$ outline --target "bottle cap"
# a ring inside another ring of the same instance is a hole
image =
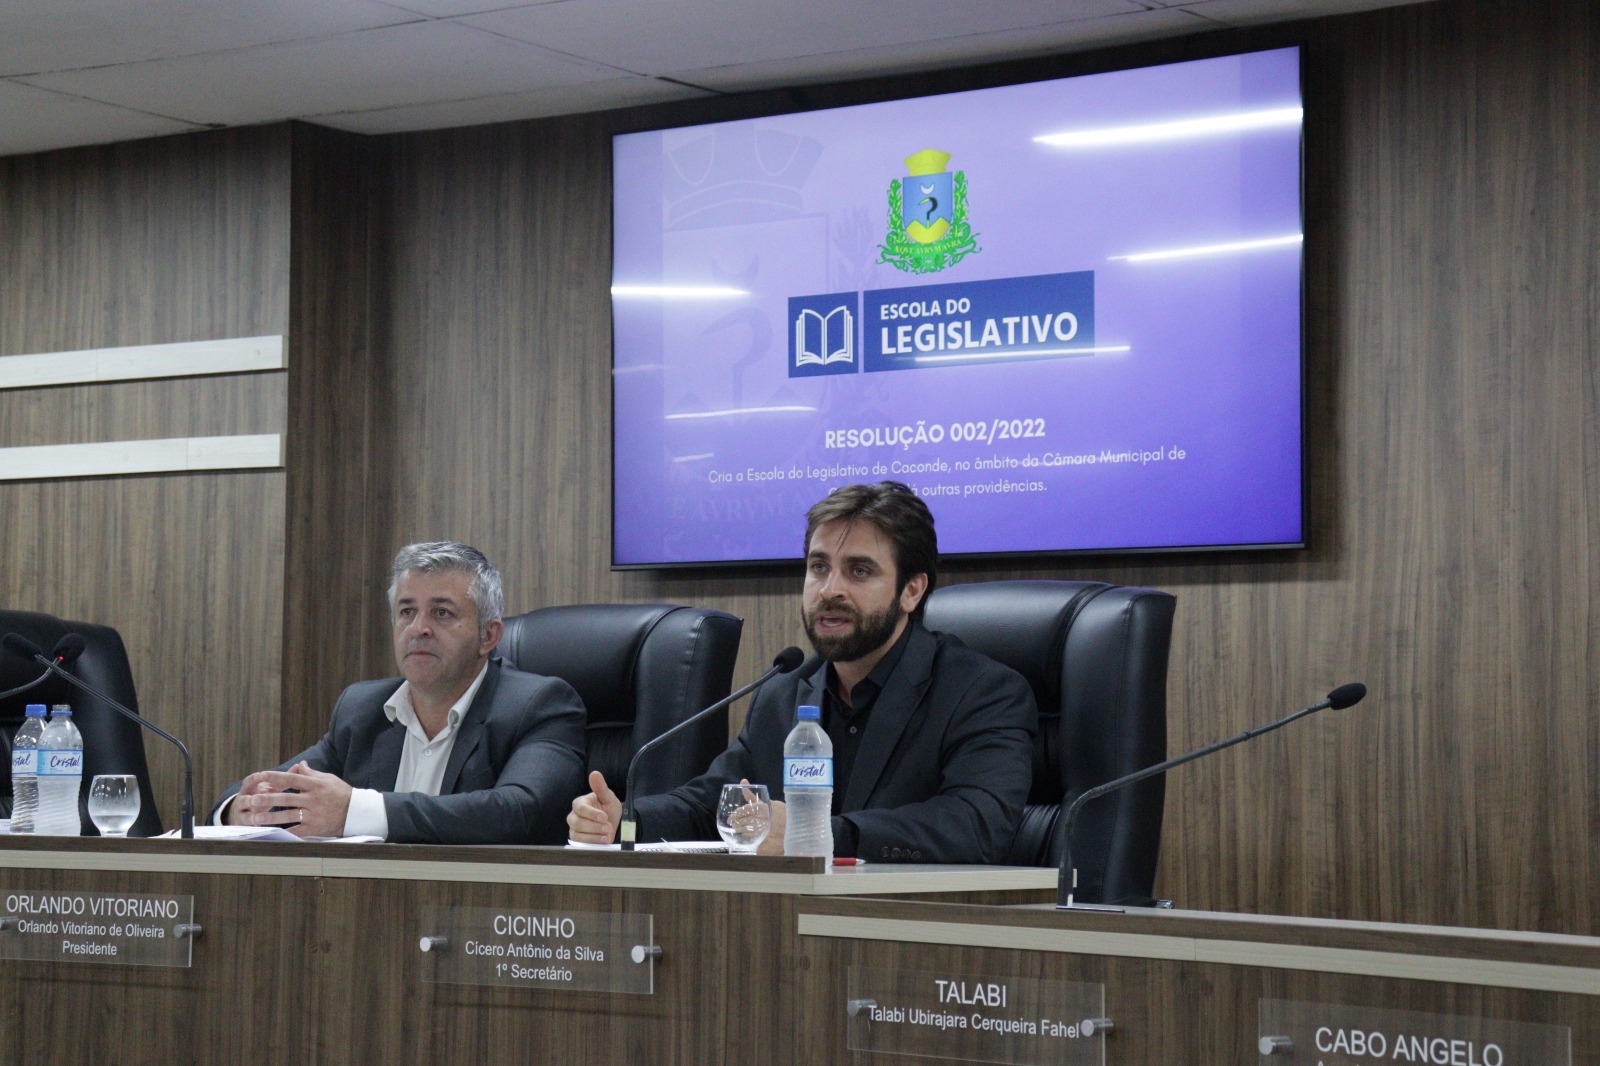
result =
[[[799,720],[820,720],[820,707],[816,705],[800,705],[797,710],[797,716]]]
[[[57,716],[62,716],[71,717],[72,713],[70,706],[65,704],[52,705],[51,712],[52,717]]]
[[[41,717],[45,715],[46,709],[44,704],[27,704],[24,712],[28,716],[36,716]]]

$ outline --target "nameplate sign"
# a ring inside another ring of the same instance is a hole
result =
[[[852,966],[846,1003],[849,1050],[971,1062],[1005,1063],[1020,1066],[1104,1066],[1105,1052],[1104,986],[1097,983],[1055,981],[981,974],[886,970]]]
[[[1259,1049],[1262,1064],[1297,1062],[1319,1063],[1323,1066],[1388,1066],[1396,1062],[1445,1066],[1571,1066],[1571,1027],[1467,1015],[1440,1014],[1329,1003],[1263,999],[1259,1001]]]
[[[424,912],[417,946],[425,955],[421,973],[425,982],[653,995],[654,964],[661,951],[654,945],[652,914],[587,912],[463,907],[433,907]]]
[[[193,896],[145,894],[15,890],[0,895],[0,959],[54,962],[82,962],[129,966],[190,967],[192,960],[192,946],[199,929],[193,922]]]

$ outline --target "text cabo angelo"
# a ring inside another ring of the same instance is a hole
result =
[[[1402,1034],[1396,1034],[1392,1039],[1383,1032],[1322,1026],[1315,1031],[1314,1040],[1317,1050],[1325,1054],[1340,1053],[1357,1057],[1391,1061],[1426,1063],[1436,1066],[1503,1066],[1506,1057],[1499,1045],[1491,1042],[1481,1046],[1470,1040]]]

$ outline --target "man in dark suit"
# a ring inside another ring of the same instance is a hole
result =
[[[303,836],[373,835],[395,842],[460,843],[561,843],[567,799],[582,786],[584,709],[577,694],[562,680],[519,672],[490,657],[502,634],[503,596],[499,571],[476,549],[454,542],[432,542],[407,546],[396,556],[389,593],[396,660],[403,678],[361,682],[347,688],[336,705],[329,731],[317,744],[277,768],[255,773],[224,793],[213,813],[213,821],[258,826],[278,825]]]
[[[763,686],[738,737],[704,775],[665,795],[639,798],[635,804],[641,839],[715,839],[714,813],[722,785],[745,780],[767,784],[774,798],[773,828],[761,851],[781,854],[785,821],[782,793],[782,749],[800,704],[819,704],[834,750],[834,854],[875,860],[962,863],[996,862],[1016,832],[1030,787],[1036,709],[1029,685],[1013,671],[921,625],[924,600],[936,581],[937,546],[932,517],[922,500],[901,483],[841,487],[808,511],[802,620],[817,654],[798,671]],[[590,791],[573,802],[567,821],[571,840],[607,844],[616,834],[622,807],[600,773],[590,773]]]

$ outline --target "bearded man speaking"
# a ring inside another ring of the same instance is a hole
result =
[[[838,488],[807,512],[802,620],[816,653],[799,670],[771,681],[760,690],[738,737],[704,774],[667,794],[636,799],[640,840],[716,839],[714,814],[723,784],[747,781],[766,784],[774,800],[772,829],[760,851],[781,854],[785,821],[782,793],[782,748],[800,705],[818,705],[834,751],[833,831],[834,855],[884,861],[969,864],[995,862],[1013,840],[1029,792],[1037,711],[1029,685],[1012,670],[921,624],[924,602],[937,580],[937,543],[932,514],[905,484],[886,482]],[[567,818],[570,840],[601,845],[615,840],[622,804],[599,772],[590,773],[590,792],[575,799]]]

